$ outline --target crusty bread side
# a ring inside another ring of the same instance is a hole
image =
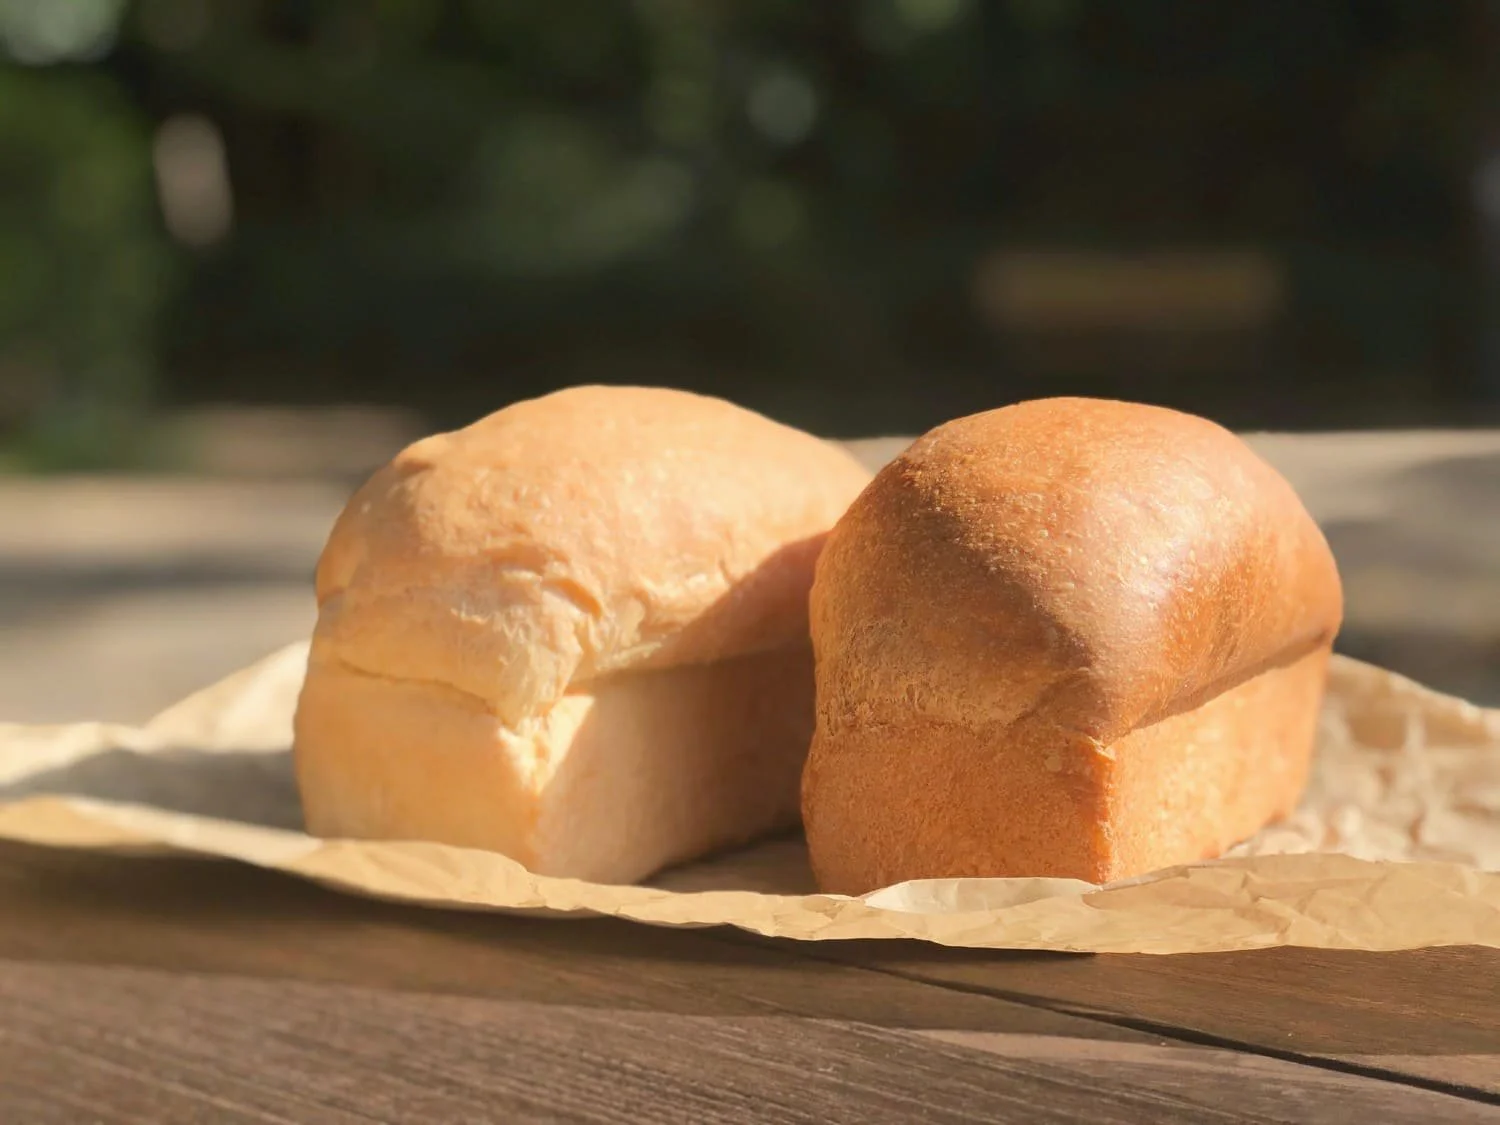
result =
[[[1305,774],[1323,660],[1341,621],[1342,590],[1327,542],[1286,481],[1236,437],[1206,420],[1154,407],[1096,400],[1052,399],[1021,404],[940,425],[882,470],[835,528],[820,560],[811,600],[817,686],[817,725],[803,784],[803,811],[815,870],[824,889],[858,894],[897,879],[959,875],[1068,875],[1101,882],[1172,862],[1200,859],[1228,831],[1249,834],[1294,802]],[[1292,732],[1268,746],[1219,700],[1264,675],[1253,695],[1269,729]],[[1203,740],[1233,747],[1211,769],[1193,748]],[[1277,782],[1245,785],[1241,759]],[[1187,826],[1159,832],[1163,808]],[[1297,664],[1298,675],[1272,674]]]
[[[295,722],[294,757],[309,829],[319,835],[419,839],[500,850],[551,874],[631,881],[666,865],[797,822],[797,783],[810,736],[812,699],[807,597],[825,534],[870,476],[853,458],[833,445],[717,399],[664,389],[580,387],[514,405],[457,432],[426,439],[403,451],[354,495],[333,530],[316,572],[319,614]]]

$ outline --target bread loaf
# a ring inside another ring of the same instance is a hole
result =
[[[295,765],[309,830],[323,836],[422,839],[505,852],[538,873],[620,882],[797,823],[799,777],[811,732],[813,694],[806,599],[823,537],[870,475],[837,447],[717,399],[662,389],[581,387],[512,405],[464,429],[426,439],[404,450],[354,495],[333,530],[317,569],[318,618],[295,722]]]
[[[817,682],[817,724],[803,782],[803,811],[814,871],[823,890],[856,894],[908,879],[965,876],[1058,876],[1105,882],[1219,854],[1296,805],[1307,774],[1329,653],[1343,613],[1340,580],[1325,539],[1286,481],[1232,434],[1203,419],[1148,406],[1081,398],[1033,401],[950,422],[925,435],[880,472],[837,525],[819,562],[810,604]]]

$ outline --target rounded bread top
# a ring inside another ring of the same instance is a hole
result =
[[[1031,401],[952,421],[926,434],[882,470],[837,525],[821,557],[812,596],[812,631],[818,666],[820,730],[846,723],[935,720],[976,726],[1030,721],[1062,728],[1105,746],[1133,729],[1192,707],[1262,670],[1332,641],[1343,615],[1340,580],[1326,540],[1286,480],[1236,436],[1208,420],[1158,407],[1104,400],[1057,398]]]
[[[442,684],[477,697],[513,727],[535,718],[572,686],[616,672],[716,660],[792,644],[807,637],[807,592],[825,534],[870,477],[843,449],[722,400],[663,388],[584,386],[517,403],[457,431],[426,438],[406,448],[356,492],[337,521],[317,567],[318,618],[312,654],[372,675]]]

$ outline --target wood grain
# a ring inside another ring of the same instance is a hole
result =
[[[84,1112],[101,1121],[430,1122],[434,1121],[741,1122],[991,1121],[1236,1122],[1263,1120],[1344,1120],[1369,1113],[1432,1121],[1493,1121],[1491,1108],[1437,1094],[1227,1052],[1023,1035],[999,1039],[976,1032],[916,1034],[853,1022],[774,1015],[709,1016],[524,1002],[137,969],[0,963],[0,1110],[13,1087],[30,1100],[61,1090],[62,1114]]]
[[[877,970],[805,958],[798,950],[728,941],[717,933],[421,911],[341,896],[260,871],[195,861],[126,860],[6,846],[0,849],[0,1122],[99,1122],[606,1121],[1335,1121],[1382,1111],[1402,1119],[1470,1121],[1500,1119],[1500,1109],[1439,1093],[1218,1048]]]
[[[559,921],[416,909],[336,894],[303,882],[248,868],[204,861],[113,858],[0,844],[0,958],[24,961],[146,967],[456,994],[514,1001],[657,1011],[683,1015],[748,1016],[782,1013],[883,1024],[891,1027],[966,1029],[1151,1041],[1149,1035],[913,982],[712,939],[710,932],[654,928],[614,921]]]
[[[1175,1035],[1279,1056],[1318,1060],[1444,1086],[1500,1102],[1500,950],[1457,948],[1380,954],[1301,949],[1283,949],[1179,957],[988,954],[932,949],[909,943],[827,943],[804,953],[887,972],[899,979],[939,984],[1144,1030],[1170,1028]]]

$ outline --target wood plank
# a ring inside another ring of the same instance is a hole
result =
[[[466,997],[125,968],[0,963],[0,1112],[12,1087],[33,1101],[53,1090],[67,1107],[100,1121],[321,1123],[466,1121],[729,1122],[1148,1122],[1345,1121],[1367,1114],[1428,1121],[1495,1121],[1495,1109],[1435,1093],[1221,1051],[1016,1035],[1000,1041],[972,1032],[919,1034],[859,1023],[767,1015],[711,1016]]]
[[[1170,1029],[1173,1034],[1283,1057],[1296,1057],[1447,1086],[1500,1103],[1500,951],[1465,947],[1393,953],[1362,953],[1301,949],[1281,949],[1178,957],[1003,954],[940,950],[909,943],[859,942],[797,947],[798,954],[877,969],[900,979],[949,985],[1065,1013],[1104,1019],[1142,1030]]]
[[[24,961],[132,966],[461,994],[507,1000],[664,1011],[687,1015],[761,1015],[779,1013],[913,1027],[1100,1037],[1105,1040],[1153,1041],[1147,1034],[919,984],[712,939],[708,931],[655,928],[610,920],[566,921],[416,909],[343,895],[292,879],[232,864],[191,860],[126,859],[0,844],[0,958]]]
[[[724,939],[716,933],[415,910],[348,897],[251,869],[197,861],[129,860],[9,846],[0,856],[0,1120],[307,1121],[465,1119],[527,1120],[538,1080],[574,1120],[610,1120],[656,1089],[672,1112],[645,1120],[882,1120],[927,1114],[929,1120],[1047,1120],[1037,1106],[1061,1120],[1342,1120],[1350,1106],[1403,1107],[1425,1120],[1481,1120],[1472,1101],[1202,1045],[1169,1044],[1161,1035],[1011,1001]],[[743,1101],[763,1089],[771,1102]]]

